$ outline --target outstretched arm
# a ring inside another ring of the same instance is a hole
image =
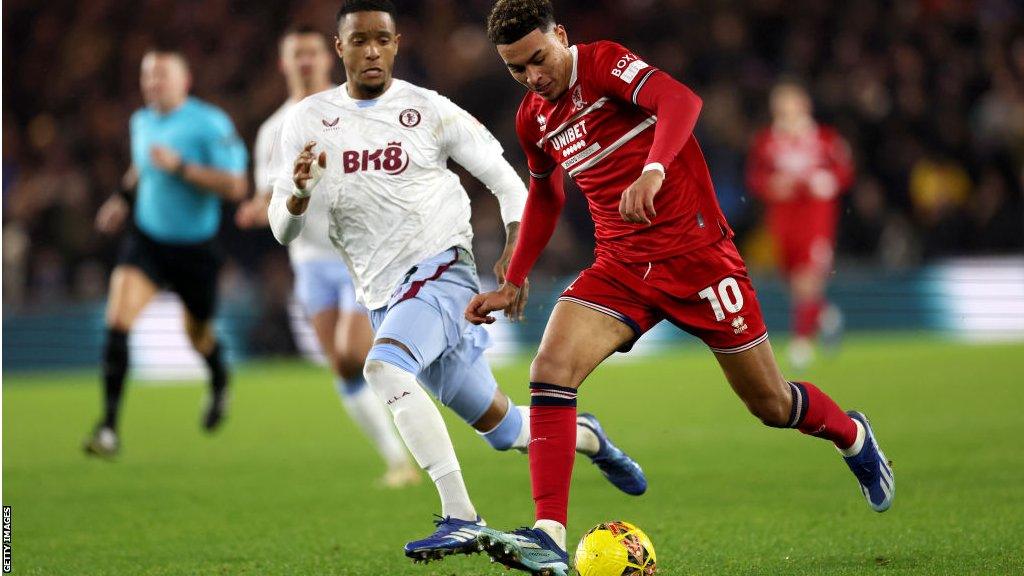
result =
[[[526,282],[526,277],[553,234],[565,201],[564,187],[561,169],[557,169],[547,175],[532,175],[527,199],[516,245],[502,286],[496,291],[478,295],[471,301],[466,311],[466,318],[475,324],[492,323],[495,319],[488,314],[498,310],[504,310],[510,319],[517,320],[522,318],[525,293],[522,289]]]

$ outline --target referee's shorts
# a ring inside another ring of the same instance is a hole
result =
[[[192,317],[200,321],[206,321],[214,317],[217,301],[217,285],[218,273],[224,260],[222,252],[215,239],[193,244],[175,244],[156,241],[137,228],[133,226],[121,243],[117,265],[130,265],[138,268],[159,287],[168,289],[177,294]]]

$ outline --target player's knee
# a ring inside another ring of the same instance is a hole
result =
[[[118,310],[111,310],[107,312],[106,325],[108,330],[116,331],[126,333],[130,331],[132,326],[132,317],[127,311],[123,312]]]
[[[367,359],[363,366],[363,376],[367,381],[372,382],[380,376],[386,370],[386,363],[381,360],[375,359]]]
[[[387,370],[388,365],[401,369],[416,376],[421,370],[420,365],[403,346],[401,347],[395,343],[387,342],[374,344],[367,356],[363,368],[363,374],[368,380]]]
[[[751,413],[759,419],[765,425],[771,427],[786,427],[789,421],[791,405],[791,400],[788,396],[784,398],[779,395],[767,395],[746,400],[746,404]]]
[[[542,349],[538,353],[531,366],[531,381],[543,382],[563,386],[575,386],[574,377],[574,368],[565,355],[554,354]]]

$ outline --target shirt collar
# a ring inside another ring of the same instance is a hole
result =
[[[578,76],[578,49],[576,45],[572,45],[569,49],[572,55],[572,69],[569,86],[570,88],[576,84]]]

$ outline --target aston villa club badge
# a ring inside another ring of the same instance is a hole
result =
[[[417,126],[421,120],[421,115],[417,110],[409,108],[402,111],[399,116],[400,123],[404,126],[410,128]]]

